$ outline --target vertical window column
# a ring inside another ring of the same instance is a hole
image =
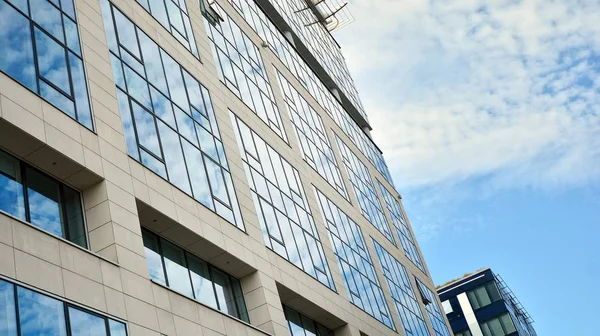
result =
[[[93,125],[77,23],[73,0],[52,1],[48,0],[0,0],[0,20],[3,24],[0,34],[0,44],[3,49],[0,59],[0,70],[43,98],[60,110],[89,129],[93,129]]]

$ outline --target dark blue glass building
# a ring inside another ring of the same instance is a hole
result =
[[[499,275],[493,273],[491,269],[487,268],[466,275],[459,279],[453,280],[437,288],[438,294],[443,307],[455,336],[537,336],[532,324],[533,320],[510,289]]]

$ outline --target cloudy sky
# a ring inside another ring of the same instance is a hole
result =
[[[336,33],[374,129],[373,136],[383,150],[436,283],[440,283],[487,265],[503,276],[535,319],[540,335],[598,335],[591,330],[600,295],[593,289],[600,279],[600,84],[600,2],[596,0],[442,0],[350,0],[350,7],[356,21]]]

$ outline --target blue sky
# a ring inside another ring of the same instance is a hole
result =
[[[600,41],[600,3],[596,0],[442,0],[350,0],[350,7],[356,21],[335,33],[342,47],[374,129],[373,135],[383,151],[434,279],[437,284],[486,266],[501,274],[536,321],[535,326],[540,335],[598,336],[594,326],[600,294],[594,289],[600,280]]]

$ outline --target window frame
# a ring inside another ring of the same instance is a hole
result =
[[[481,285],[466,292],[468,300],[472,307],[475,312],[486,307],[496,302],[504,300],[501,293],[500,293],[499,289],[494,280],[491,280]],[[481,300],[479,296],[476,291],[483,289],[488,297],[490,303],[485,305],[481,305]],[[498,298],[496,300],[492,300],[492,297],[488,289],[489,285],[493,285],[495,289],[498,294]],[[478,306],[479,307],[475,307],[474,303],[471,298],[471,294],[475,299]]]
[[[106,336],[112,336],[110,329],[110,320],[124,325],[126,336],[130,335],[128,323],[120,318],[110,315],[102,313],[94,309],[91,309],[70,300],[45,291],[38,289],[14,279],[11,279],[0,274],[0,282],[4,282],[12,286],[14,307],[15,326],[16,336],[22,336],[19,303],[19,288],[29,291],[33,293],[59,302],[62,306],[62,310],[65,326],[65,336],[73,336],[70,320],[69,309],[74,309],[87,314],[103,319],[106,332]]]
[[[204,306],[217,311],[223,314],[249,324],[250,320],[249,314],[241,286],[241,281],[237,278],[225,271],[215,266],[172,241],[142,226],[142,234],[146,234],[151,236],[156,240],[158,252],[161,262],[161,266],[165,282],[164,284],[150,277],[151,281],[170,290],[194,301]],[[185,265],[180,265],[186,269],[189,282],[192,293],[192,297],[170,286],[169,277],[167,271],[163,247],[163,241],[168,243],[181,250],[183,253]],[[205,263],[207,267],[211,285],[217,307],[212,306],[207,303],[200,301],[200,298],[196,298],[196,292],[192,277],[189,259],[189,255]],[[225,310],[221,310],[221,305],[226,305],[226,302],[220,302],[214,279],[214,269],[222,273],[228,277],[233,298],[232,302],[235,306],[236,311],[236,315],[231,315]],[[234,287],[235,283],[239,284],[242,295],[237,297]],[[240,296],[243,302],[243,308],[237,300]],[[147,256],[146,259],[146,268],[148,265]],[[149,247],[144,246],[145,249]]]
[[[90,252],[89,230],[88,230],[82,191],[71,186],[63,182],[41,170],[33,166],[4,150],[0,149],[0,154],[5,154],[18,162],[21,179],[20,185],[23,193],[24,211],[25,218],[21,219],[12,214],[0,209],[0,213],[26,224],[31,227],[83,249]],[[29,200],[29,186],[27,183],[27,168],[42,176],[58,184],[59,192],[59,208],[61,219],[61,226],[64,236],[58,235],[31,222],[31,216]],[[70,232],[68,229],[69,226],[65,199],[65,186],[78,193],[79,197],[79,204],[81,211],[82,223],[85,240],[85,246],[82,246],[70,240]],[[0,171],[0,175],[5,176],[5,174]]]
[[[30,0],[27,1],[28,13],[24,12],[14,4],[7,0],[0,0],[17,12],[17,14],[23,16],[28,22],[27,26],[30,40],[33,64],[31,65],[35,71],[35,90],[14,77],[2,68],[0,68],[0,72],[55,108],[62,113],[82,126],[95,133],[95,126],[93,109],[84,54],[78,15],[74,0],[72,1],[73,5],[73,14],[63,10],[62,2],[59,6],[47,0],[48,4],[58,11],[60,18],[60,29],[65,41],[61,41],[34,19],[31,10]],[[61,52],[65,55],[66,73],[71,94],[67,96],[63,89],[41,74],[40,69],[36,33],[36,29],[62,48]],[[72,65],[70,60],[71,54],[81,61],[81,66],[86,101],[89,111],[89,127],[77,118],[80,115],[75,90],[74,81],[74,77],[72,73]],[[73,116],[63,110],[60,106],[44,96],[41,92],[41,85],[47,85],[73,104]],[[67,42],[68,36],[66,24],[63,16],[65,16],[73,22],[76,29],[79,53]]]

